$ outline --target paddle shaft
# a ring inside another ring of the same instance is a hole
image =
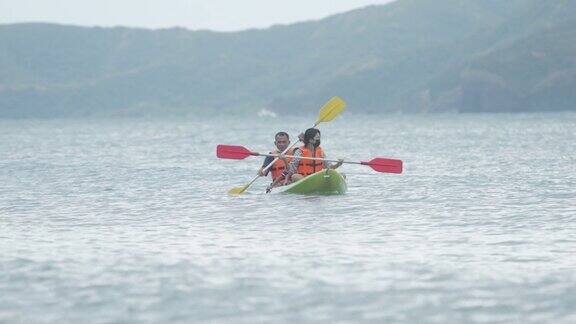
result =
[[[316,160],[328,162],[332,162],[352,164],[368,166],[374,170],[378,172],[393,173],[402,173],[402,161],[398,160],[381,158],[375,158],[370,161],[359,161],[361,162],[353,161],[335,160],[331,159],[310,157],[300,157],[300,159],[311,160]],[[256,152],[250,152],[250,156],[251,155],[278,156],[273,154],[260,154]],[[290,155],[285,155],[285,157],[292,158],[296,156]]]
[[[296,157],[298,158],[308,160],[317,160],[329,162],[340,162],[340,160],[336,160],[323,158],[303,157],[299,156],[301,157]],[[276,157],[276,159],[275,160],[279,158],[277,154],[263,154],[255,152],[252,152],[251,155],[256,156],[267,156]],[[342,161],[343,163],[352,164],[366,164],[362,162],[347,161]],[[289,155],[284,155],[284,157],[291,158],[293,158],[297,156]]]
[[[243,146],[225,145],[221,144],[217,146],[217,157],[221,158],[241,160],[251,156],[263,156],[274,157],[276,162],[279,157],[297,158],[293,155],[282,155],[278,153],[271,153],[265,154],[251,151]],[[354,162],[356,161],[346,161],[346,163],[353,164],[357,164],[369,166],[376,171],[390,173],[402,173],[403,163],[401,160],[382,158],[374,158],[369,161]],[[329,162],[340,162],[344,163],[345,161],[327,159],[323,157],[304,157],[300,156],[299,158],[306,160],[319,160]]]

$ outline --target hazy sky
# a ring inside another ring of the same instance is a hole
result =
[[[224,31],[238,30],[256,27],[261,28],[280,23],[286,23],[319,18],[372,4],[383,4],[393,0],[229,0],[0,0],[0,23],[31,22],[49,22],[80,25],[117,26],[115,25],[155,28],[180,26],[192,29],[208,29]]]

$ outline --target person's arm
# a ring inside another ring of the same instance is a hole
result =
[[[270,168],[268,168],[264,173],[264,169],[274,160],[274,157],[268,156],[267,156],[264,161],[263,164],[258,173],[261,176],[267,176],[269,172]]]
[[[342,159],[338,159],[338,162],[337,163],[330,166],[330,170],[331,169],[335,170],[336,169],[342,165],[344,160]]]
[[[328,161],[324,160],[322,162],[325,169],[329,169],[331,168],[331,164]],[[323,151],[322,154],[321,158],[325,159],[326,157]]]
[[[287,158],[285,156],[281,155],[281,159],[282,158],[287,166],[283,172],[281,177],[279,177],[271,184],[266,188],[266,193],[268,193],[282,181],[285,186],[289,181],[292,175],[296,171],[290,171],[292,170],[297,170],[297,167],[299,162],[299,157],[301,156],[301,152],[299,150],[295,150],[293,154],[295,157],[298,153],[298,158],[293,158],[292,162],[289,164],[286,163],[287,162]],[[293,166],[294,160],[296,159],[298,160],[296,163],[296,167]]]
[[[323,161],[325,169],[332,169],[332,170],[336,169],[342,165],[343,163],[343,159],[339,159],[337,163],[333,164],[331,164],[327,161],[325,160]],[[322,156],[323,159],[326,159],[324,152],[321,153],[323,153]]]
[[[293,157],[288,167],[288,171],[292,174],[296,173],[301,160],[302,152],[300,149],[295,149],[293,152]]]
[[[300,161],[300,156],[301,158],[302,154],[301,150],[297,149],[296,148],[293,152],[293,157],[290,163],[284,172],[283,176],[284,176],[285,180],[289,180],[291,176],[297,172]]]

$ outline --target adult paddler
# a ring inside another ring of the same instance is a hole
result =
[[[335,169],[343,164],[343,160],[339,160],[337,163],[332,165],[328,161],[315,160],[301,159],[301,157],[321,158],[325,158],[325,154],[320,146],[321,140],[321,134],[319,130],[315,128],[310,128],[306,130],[302,139],[303,143],[301,147],[294,149],[293,154],[294,157],[290,163],[287,176],[284,181],[288,183],[288,178],[293,182],[324,169],[330,168],[331,169]]]
[[[285,176],[288,174],[287,167],[289,164],[291,159],[283,156],[275,161],[273,165],[269,169],[265,171],[263,170],[276,158],[272,157],[266,157],[262,166],[259,171],[259,176],[267,176],[270,172],[272,179],[272,183],[269,187],[269,189],[275,186],[282,185],[285,179]],[[274,143],[276,148],[269,154],[281,154],[287,147],[288,149],[290,143],[289,136],[286,132],[279,132],[275,134],[275,139]],[[290,149],[285,155],[292,155],[294,149]]]

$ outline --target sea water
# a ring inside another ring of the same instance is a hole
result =
[[[269,179],[260,179],[240,197],[227,196],[228,189],[249,183],[263,160],[254,156],[241,161],[216,159],[216,144],[242,145],[260,153],[272,150],[274,133],[283,130],[295,137],[315,122],[315,115],[285,118],[264,115],[172,119],[46,120],[0,120],[0,322],[13,323],[61,322],[90,323],[129,322],[405,322],[570,323],[576,320],[576,114],[360,115],[346,112],[330,123],[321,123],[322,145],[328,157],[363,162],[379,156],[404,160],[404,174],[381,174],[366,166],[345,165],[339,169],[348,176],[348,194],[328,197],[264,194]]]

